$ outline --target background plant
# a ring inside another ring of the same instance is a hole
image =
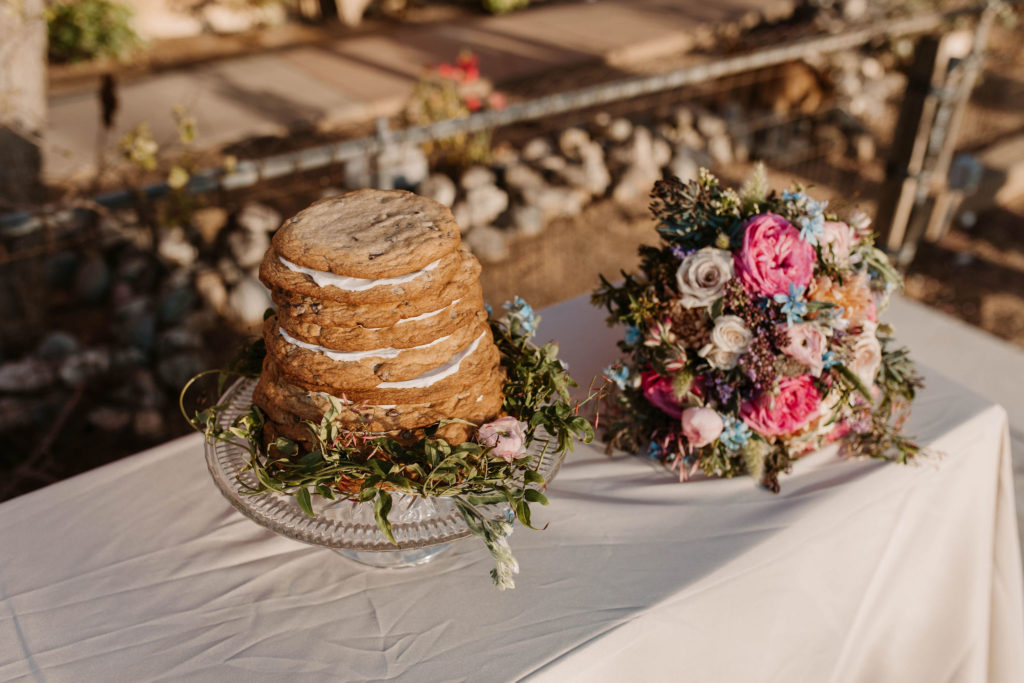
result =
[[[46,12],[48,28],[48,52],[50,60],[56,62],[76,62],[104,58],[123,59],[143,43],[131,25],[133,11],[125,5],[109,0],[75,0],[70,2],[56,2],[49,6]]]

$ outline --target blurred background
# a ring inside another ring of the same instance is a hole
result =
[[[227,363],[240,342],[255,335],[270,297],[254,275],[280,221],[319,198],[361,187],[410,189],[452,207],[466,241],[484,264],[482,284],[492,306],[520,294],[537,309],[588,292],[605,276],[635,266],[637,245],[656,239],[646,207],[652,183],[666,173],[690,180],[705,166],[729,183],[739,183],[762,161],[774,188],[800,182],[842,214],[860,210],[872,218],[881,243],[906,273],[906,294],[1024,348],[1024,11],[1019,4],[920,0],[675,0],[0,0],[0,501],[187,433],[177,405],[179,390],[192,374]]]

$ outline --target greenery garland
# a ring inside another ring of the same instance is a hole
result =
[[[266,445],[262,438],[265,416],[256,405],[223,428],[218,418],[228,405],[217,404],[189,416],[184,408],[184,396],[192,384],[204,374],[218,374],[218,395],[222,394],[228,376],[258,376],[266,350],[262,340],[244,348],[229,369],[198,374],[181,391],[181,408],[188,422],[209,439],[244,444],[251,457],[243,471],[253,471],[258,484],[247,491],[253,495],[270,492],[294,496],[303,512],[314,517],[311,496],[372,503],[378,528],[390,542],[396,543],[388,517],[392,504],[392,492],[452,499],[471,532],[482,539],[497,562],[490,576],[501,589],[515,587],[512,577],[519,569],[507,542],[515,518],[532,529],[530,503],[548,504],[541,489],[547,484],[539,471],[545,458],[563,458],[577,439],[588,443],[594,438],[594,429],[571,400],[568,388],[578,386],[557,356],[557,345],[551,342],[539,347],[530,342],[540,318],[518,296],[502,319],[489,321],[506,373],[503,412],[526,424],[522,455],[509,461],[491,454],[493,448],[472,440],[454,446],[435,436],[437,429],[452,421],[444,420],[425,429],[425,437],[407,446],[393,439],[342,427],[335,420],[345,407],[340,399],[330,397],[331,407],[318,422],[305,421],[316,447],[306,452],[298,442],[281,437]],[[483,506],[508,505],[506,515],[495,519]],[[536,441],[544,445],[537,456],[529,454],[529,447]]]

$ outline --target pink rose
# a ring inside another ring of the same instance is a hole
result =
[[[844,265],[848,263],[851,249],[858,240],[855,231],[844,222],[838,222],[826,221],[820,241],[823,251],[830,251],[834,263]]]
[[[767,213],[752,217],[746,225],[742,247],[734,256],[736,272],[746,289],[751,293],[767,296],[789,293],[789,284],[805,288],[812,279],[816,254],[813,247],[801,239],[799,231],[785,219],[775,214]]]
[[[765,393],[752,400],[744,402],[740,411],[740,416],[747,425],[764,436],[773,436],[793,434],[805,426],[814,418],[818,416],[822,398],[810,375],[803,375],[793,378],[780,379],[778,395]]]
[[[481,426],[478,433],[478,443],[492,448],[491,453],[509,462],[516,458],[522,451],[526,433],[526,424],[511,416],[505,416]]]
[[[702,407],[691,407],[682,411],[681,418],[682,432],[691,447],[697,448],[709,444],[719,437],[723,429],[723,422],[721,416],[713,409]]]
[[[819,377],[823,369],[823,355],[827,347],[827,340],[820,327],[812,323],[799,323],[788,327],[788,334],[789,344],[780,350],[786,355],[794,359],[809,368],[812,376]]]
[[[641,386],[644,397],[653,405],[671,417],[679,419],[683,410],[675,397],[671,380],[653,371],[643,371],[641,375]]]

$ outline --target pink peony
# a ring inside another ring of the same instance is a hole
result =
[[[747,425],[764,436],[786,435],[796,433],[818,415],[822,398],[810,375],[803,375],[793,378],[786,378],[779,381],[779,395],[765,393],[752,400],[744,402],[740,411],[740,416]]]
[[[525,438],[526,424],[511,416],[505,416],[481,426],[478,433],[478,443],[492,448],[491,454],[510,462],[522,452]]]
[[[736,272],[748,292],[765,296],[789,293],[789,286],[806,287],[812,279],[816,254],[813,247],[801,239],[799,231],[785,219],[775,214],[767,213],[752,217],[746,225],[742,247],[734,256]]]
[[[653,371],[643,371],[641,375],[641,386],[645,399],[671,417],[679,419],[682,412],[682,408],[676,399],[672,385],[672,381],[668,378],[664,377]]]
[[[794,359],[809,368],[813,377],[819,377],[823,369],[823,355],[827,348],[827,340],[820,327],[812,323],[802,323],[792,325],[787,329],[789,344],[780,350],[786,355]]]
[[[708,444],[717,439],[723,430],[724,425],[721,416],[713,409],[702,407],[691,407],[682,411],[681,418],[682,432],[691,447],[698,448]]]

